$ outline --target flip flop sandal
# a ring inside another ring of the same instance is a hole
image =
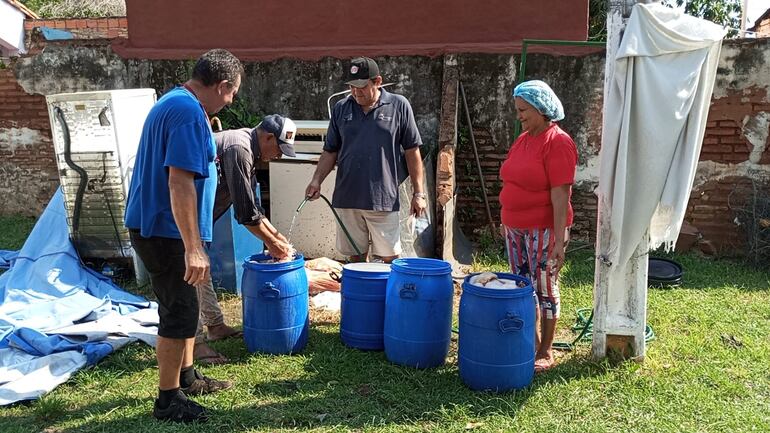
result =
[[[241,337],[243,336],[243,332],[239,330],[233,330],[235,331],[231,333],[226,335],[215,338],[208,338],[208,335],[206,339],[206,340],[210,342],[223,340],[229,338],[237,337]]]

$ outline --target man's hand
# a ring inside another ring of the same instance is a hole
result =
[[[201,285],[207,282],[210,278],[210,264],[208,256],[202,245],[195,248],[185,251],[185,270],[184,281],[197,288]]]
[[[424,197],[415,195],[412,199],[411,204],[411,213],[418,217],[424,215],[427,207],[427,202]]]
[[[288,258],[293,253],[293,249],[285,240],[277,239],[272,242],[266,243],[267,250],[271,257],[277,260],[282,260]]]
[[[320,196],[320,190],[321,186],[320,183],[313,179],[308,185],[306,189],[305,197],[311,200],[317,200]]]

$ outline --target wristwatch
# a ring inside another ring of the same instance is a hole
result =
[[[422,192],[415,192],[413,195],[413,197],[420,198],[426,198],[426,194]]]

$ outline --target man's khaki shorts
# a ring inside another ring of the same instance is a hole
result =
[[[371,239],[371,251],[374,256],[387,257],[400,255],[402,251],[400,237],[399,212],[379,211],[352,209],[335,209],[342,222],[347,229],[356,245],[362,254],[366,254],[369,249],[369,244]],[[347,256],[353,256],[357,254],[341,227],[337,224],[336,247],[340,253]]]

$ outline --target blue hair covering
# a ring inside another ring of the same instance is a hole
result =
[[[559,121],[565,118],[563,107],[561,102],[549,85],[542,81],[538,80],[532,80],[521,83],[514,88],[513,93],[513,97],[520,97],[552,121]]]

